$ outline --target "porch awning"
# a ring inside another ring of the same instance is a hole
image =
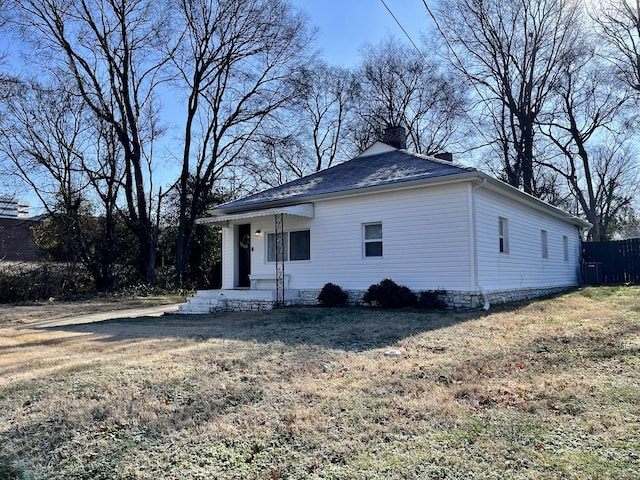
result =
[[[201,218],[197,219],[196,223],[201,224],[215,224],[221,226],[227,225],[231,222],[259,217],[270,216],[279,214],[283,214],[310,218],[314,218],[314,207],[312,203],[301,204],[281,207],[250,211],[232,214],[224,214]]]

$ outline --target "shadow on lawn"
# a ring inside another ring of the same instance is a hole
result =
[[[201,315],[167,315],[163,317],[144,317],[128,319],[117,319],[98,322],[43,328],[48,331],[90,333],[96,336],[95,341],[113,342],[131,339],[178,338],[206,341],[210,339],[221,339],[270,343],[279,342],[286,346],[309,345],[348,351],[361,351],[386,347],[400,340],[423,332],[446,328],[453,325],[482,317],[500,311],[515,311],[529,303],[521,302],[512,304],[496,306],[488,312],[481,310],[453,311],[426,311],[410,309],[390,310],[360,307],[342,308],[324,308],[314,307],[278,309],[264,312],[228,313]]]

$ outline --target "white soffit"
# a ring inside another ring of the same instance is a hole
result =
[[[209,217],[201,218],[197,220],[197,223],[202,224],[222,224],[235,221],[267,216],[282,214],[304,217],[310,218],[314,218],[314,208],[312,203],[306,203],[304,204],[295,205],[243,212],[235,214],[225,214]]]

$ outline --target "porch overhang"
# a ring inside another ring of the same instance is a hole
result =
[[[211,224],[219,226],[227,226],[235,222],[260,217],[271,216],[280,214],[303,217],[310,218],[314,218],[314,207],[313,203],[305,203],[294,205],[257,210],[226,214],[221,214],[197,219],[196,223],[201,224]]]

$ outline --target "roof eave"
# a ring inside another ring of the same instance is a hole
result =
[[[496,190],[521,203],[527,204],[541,211],[548,213],[557,218],[572,223],[582,229],[589,229],[592,225],[588,222],[576,216],[570,214],[560,209],[480,171],[474,170],[450,175],[398,182],[387,184],[313,195],[303,195],[270,201],[262,202],[251,205],[243,205],[227,208],[222,205],[213,209],[209,212],[212,216],[235,214],[307,203],[323,200],[346,198],[390,191],[397,191],[417,188],[428,185],[442,185],[473,181],[480,181],[485,185],[490,185],[490,189]]]
[[[582,219],[529,194],[522,191],[508,184],[481,172],[478,172],[480,178],[486,181],[492,188],[489,189],[497,190],[511,198],[522,203],[526,203],[539,210],[547,212],[557,218],[568,221],[585,230],[591,228],[592,224]]]
[[[286,206],[312,202],[321,200],[346,198],[388,191],[394,191],[417,188],[426,185],[441,185],[468,181],[476,177],[479,172],[475,170],[471,172],[459,173],[451,175],[396,182],[382,185],[371,186],[313,195],[303,195],[256,203],[252,205],[241,205],[226,208],[223,204],[208,211],[210,215],[217,215],[238,213]]]

